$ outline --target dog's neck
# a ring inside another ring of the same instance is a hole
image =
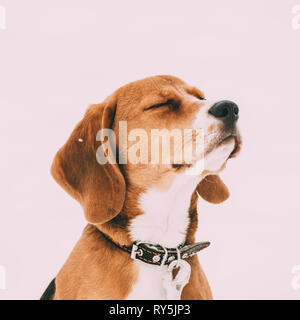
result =
[[[179,175],[174,181],[169,189],[163,191],[152,188],[144,192],[139,192],[137,197],[137,192],[128,188],[126,199],[123,210],[116,218],[109,222],[102,225],[97,226],[101,231],[105,233],[118,243],[129,245],[134,241],[143,241],[161,245],[170,248],[174,248],[185,242],[194,242],[194,236],[197,226],[197,203],[198,197],[195,189],[199,181],[199,177],[186,179],[184,175]]]
[[[168,248],[173,248],[178,246],[186,241],[187,232],[190,224],[190,215],[189,211],[191,204],[191,196],[195,190],[196,184],[191,183],[189,178],[187,180],[185,175],[178,175],[173,182],[170,188],[164,191],[155,189],[149,189],[139,197],[139,206],[144,213],[132,219],[129,230],[132,239],[142,241],[159,244]]]

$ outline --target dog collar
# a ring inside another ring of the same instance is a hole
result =
[[[149,264],[160,266],[161,265],[169,265],[173,261],[177,260],[178,261],[182,259],[184,260],[191,257],[203,249],[204,249],[210,245],[210,242],[199,242],[191,244],[183,244],[175,248],[167,248],[160,245],[140,241],[138,242],[134,242],[131,246],[121,245],[115,242],[108,236],[99,230],[98,230],[108,241],[120,249],[130,254],[131,258],[135,260],[139,260]]]

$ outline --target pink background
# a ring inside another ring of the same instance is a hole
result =
[[[81,207],[54,182],[49,171],[54,154],[65,141],[89,104],[99,102],[122,84],[150,75],[161,74],[173,74],[202,89],[209,98],[227,98],[236,101],[240,107],[240,127],[243,135],[244,147],[242,154],[230,162],[222,177],[231,190],[231,199],[219,206],[201,202],[198,240],[210,240],[212,244],[210,248],[200,253],[199,257],[210,282],[215,299],[300,299],[300,290],[292,289],[292,267],[300,265],[299,138],[299,83],[300,31],[291,27],[292,9],[299,1],[232,1],[149,1],[47,0],[0,0],[0,5],[6,6],[7,30],[0,30],[0,100],[1,110],[0,133],[1,140],[0,177],[1,196],[0,245],[0,264],[6,268],[6,290],[0,290],[0,299],[36,299],[60,269],[78,238],[85,224]]]

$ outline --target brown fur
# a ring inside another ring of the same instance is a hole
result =
[[[125,299],[137,279],[137,272],[133,261],[127,253],[120,250],[107,241],[97,230],[98,229],[105,233],[117,243],[129,245],[133,242],[128,233],[129,222],[136,216],[143,213],[139,207],[138,200],[140,194],[152,186],[161,187],[163,176],[167,182],[175,173],[166,165],[134,165],[129,163],[125,165],[111,164],[99,165],[96,160],[96,151],[100,144],[95,139],[97,131],[103,128],[112,128],[116,133],[118,142],[118,122],[125,119],[128,124],[128,132],[135,128],[143,128],[149,133],[155,122],[155,128],[186,128],[191,124],[197,108],[184,100],[184,91],[201,98],[203,94],[199,89],[187,86],[184,82],[177,78],[169,76],[158,76],[137,81],[119,89],[102,103],[90,106],[83,119],[76,127],[67,142],[58,152],[53,162],[51,171],[56,181],[73,197],[80,202],[84,210],[88,224],[74,249],[56,278],[56,291],[54,299]],[[211,299],[211,292],[207,281],[196,256],[189,259],[192,269],[190,283],[183,289],[182,299]],[[213,203],[219,203],[225,200],[229,195],[227,188],[218,176],[206,176],[198,186],[197,190],[204,199]],[[190,223],[186,239],[188,243],[194,243],[197,224],[196,191],[191,197],[190,216]],[[181,106],[180,110],[165,110],[168,114],[168,118],[162,116],[161,112],[148,112],[144,110],[149,106],[160,103],[167,99],[180,102]],[[122,147],[117,144],[117,152],[122,154]],[[129,143],[128,148],[134,143]]]

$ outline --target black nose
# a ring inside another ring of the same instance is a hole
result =
[[[230,125],[232,125],[238,120],[239,116],[239,109],[236,103],[233,102],[228,100],[223,100],[216,103],[210,108],[208,112],[215,117]]]

